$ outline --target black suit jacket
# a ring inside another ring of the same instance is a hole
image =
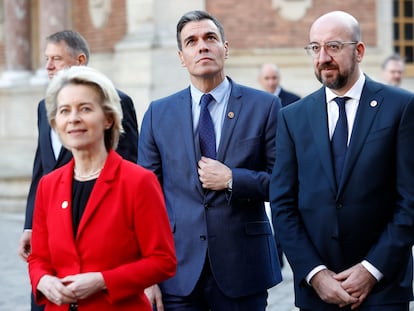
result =
[[[414,162],[412,152],[414,141],[414,94],[380,84],[366,77],[356,115],[340,182],[336,185],[328,129],[325,89],[321,89],[280,111],[276,143],[276,160],[270,185],[270,196],[274,219],[282,247],[293,270],[296,306],[309,310],[326,310],[327,304],[320,299],[313,288],[306,283],[305,278],[312,269],[319,265],[324,265],[334,272],[338,273],[366,260],[379,270],[384,276],[375,286],[364,302],[365,306],[408,302],[412,297],[412,280],[413,276],[412,247],[414,236]]]
[[[282,107],[284,107],[300,99],[300,96],[297,95],[291,92],[287,91],[282,88],[278,96],[280,96],[279,97],[281,101]]]
[[[42,176],[69,162],[72,156],[70,151],[62,146],[58,159],[55,159],[50,137],[51,128],[48,121],[44,99],[39,102],[38,109],[38,143],[35,155],[32,174],[32,178],[26,206],[26,212],[24,229],[31,229],[34,207],[36,193],[38,184]],[[132,99],[124,93],[118,90],[121,101],[121,105],[123,113],[123,117],[122,124],[125,132],[120,138],[117,151],[122,157],[135,163],[137,162],[138,144],[138,127],[135,109]]]

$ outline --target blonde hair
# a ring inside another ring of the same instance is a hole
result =
[[[57,112],[57,98],[59,93],[65,86],[70,84],[77,85],[88,85],[94,88],[100,93],[102,100],[101,102],[104,115],[113,122],[112,126],[104,132],[105,146],[108,151],[117,147],[120,135],[124,132],[122,125],[122,112],[119,95],[113,84],[105,75],[90,67],[84,66],[73,66],[69,68],[61,70],[57,73],[51,81],[47,89],[45,99],[48,121],[52,128],[55,128],[55,120]]]

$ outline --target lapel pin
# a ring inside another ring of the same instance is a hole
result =
[[[63,201],[61,207],[63,208],[61,209],[66,209],[68,206],[68,201]]]
[[[228,114],[228,118],[232,119],[233,117],[234,119],[234,112],[229,112]]]
[[[370,106],[374,108],[375,107],[376,107],[378,103],[377,102],[376,100],[372,100],[370,103]]]

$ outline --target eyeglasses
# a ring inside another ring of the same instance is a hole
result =
[[[325,51],[329,56],[333,57],[338,55],[342,50],[345,45],[350,45],[359,43],[357,41],[347,42],[334,41],[330,41],[322,45],[318,43],[311,43],[305,47],[304,48],[309,56],[314,57],[312,58],[318,57],[322,48],[323,46],[325,50]]]

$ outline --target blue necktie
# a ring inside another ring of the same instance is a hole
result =
[[[347,149],[348,133],[348,126],[346,113],[345,108],[345,104],[349,97],[337,97],[333,100],[338,104],[339,110],[339,117],[333,134],[331,143],[332,145],[332,151],[334,163],[335,173],[337,183],[338,185],[342,174],[343,166],[346,154]]]
[[[216,159],[216,143],[214,127],[212,119],[208,109],[208,105],[214,100],[213,96],[210,94],[205,94],[201,96],[200,105],[200,115],[198,127],[200,145],[201,153],[204,156],[209,158]]]

